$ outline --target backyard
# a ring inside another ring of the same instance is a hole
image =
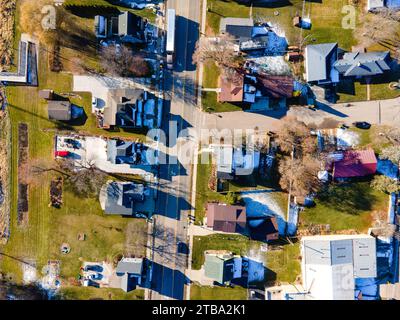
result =
[[[253,241],[241,235],[214,234],[209,236],[202,237],[198,236],[194,237],[192,260],[192,268],[199,270],[204,263],[204,251],[209,250],[226,250],[231,251],[235,254],[246,256],[263,262],[267,269],[266,277],[265,281],[269,283],[284,282],[295,282],[297,277],[300,273],[300,263],[299,259],[300,253],[298,243],[289,243],[284,240],[280,240],[278,244],[268,245],[267,253],[260,250],[262,243],[257,241]]]
[[[387,212],[389,198],[387,194],[375,190],[370,187],[369,182],[356,182],[342,185],[331,184],[328,189],[320,194],[316,200],[316,206],[312,208],[308,208],[304,211],[300,213],[300,224],[299,229],[306,228],[312,224],[329,224],[331,232],[337,232],[345,230],[353,230],[360,233],[366,232],[371,225],[372,221],[372,214],[375,212]]]
[[[147,238],[147,225],[145,220],[127,219],[117,216],[106,216],[102,211],[97,198],[82,198],[73,193],[66,185],[63,189],[63,202],[60,210],[49,206],[50,198],[50,181],[57,175],[51,171],[42,173],[38,176],[29,176],[29,212],[26,226],[17,226],[18,170],[18,125],[25,122],[28,126],[29,140],[29,164],[41,163],[52,164],[53,160],[54,136],[61,129],[83,134],[110,136],[112,133],[97,128],[91,110],[91,96],[87,93],[74,94],[70,101],[86,110],[86,122],[75,124],[58,123],[48,120],[46,103],[38,98],[39,89],[52,89],[57,93],[70,93],[72,86],[72,75],[68,73],[54,73],[49,70],[47,52],[40,49],[39,60],[39,87],[7,87],[8,105],[12,127],[11,178],[11,236],[7,244],[1,247],[0,268],[11,282],[21,283],[23,279],[22,262],[32,261],[36,266],[38,276],[42,276],[39,272],[49,259],[61,261],[61,281],[69,288],[72,280],[76,278],[83,260],[97,261],[110,260],[121,254],[141,256],[145,254],[145,242]],[[112,136],[128,137],[132,139],[145,137],[141,134],[120,131]],[[62,254],[60,249],[61,243],[68,243],[72,250],[67,254]],[[78,240],[78,234],[85,234],[85,241]],[[105,289],[97,296],[105,296],[109,289]],[[66,296],[72,296],[74,290],[70,288]],[[94,296],[86,291],[87,297]],[[142,295],[136,292],[131,295],[137,295]]]

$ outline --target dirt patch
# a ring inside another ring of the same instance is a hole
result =
[[[126,232],[125,249],[125,256],[132,256],[141,257],[145,256],[145,250],[147,239],[147,226],[140,220],[136,219],[129,222],[127,226]]]
[[[0,0],[0,71],[7,71],[12,63],[13,53],[14,25],[14,17],[16,6],[16,0]]]
[[[20,123],[18,126],[18,204],[17,208],[18,212],[18,225],[27,224],[28,220],[28,208],[29,210],[28,201],[28,185],[27,181],[28,177],[28,161],[29,157],[28,150],[29,152],[28,133],[28,125],[24,123]]]
[[[62,203],[62,195],[63,181],[61,177],[59,177],[52,180],[50,186],[50,202],[49,206],[52,206],[56,208],[61,208]]]

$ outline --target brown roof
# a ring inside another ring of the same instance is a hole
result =
[[[216,203],[207,203],[207,226],[211,228],[216,231],[219,231],[233,233],[239,233],[245,230],[246,224],[246,208],[242,206],[235,206],[227,205]]]
[[[257,88],[261,91],[263,95],[266,95],[272,98],[291,98],[293,95],[294,85],[294,81],[293,77],[285,76],[262,75],[257,77]]]
[[[224,77],[221,77],[220,81],[220,85],[221,91],[218,96],[218,100],[221,102],[242,102],[243,100],[243,87],[244,79],[243,75],[239,75],[237,83],[233,83],[233,82],[228,80]]]

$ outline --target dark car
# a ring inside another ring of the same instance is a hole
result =
[[[90,271],[101,272],[103,271],[103,267],[99,265],[88,265],[85,267],[85,271]]]
[[[189,249],[186,243],[182,242],[178,242],[178,244],[177,249],[178,253],[187,254],[189,254]]]
[[[90,277],[91,280],[102,280],[103,276],[102,274],[98,273],[94,274],[91,274]]]
[[[354,122],[353,125],[358,128],[363,129],[369,129],[371,126],[371,124],[367,122],[363,121],[364,122]]]

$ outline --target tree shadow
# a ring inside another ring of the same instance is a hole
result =
[[[343,212],[353,215],[358,215],[362,211],[367,211],[371,210],[374,203],[377,199],[369,186],[369,182],[360,182],[356,183],[336,184],[331,184],[323,189],[317,196],[318,200],[324,204],[337,210]]]

